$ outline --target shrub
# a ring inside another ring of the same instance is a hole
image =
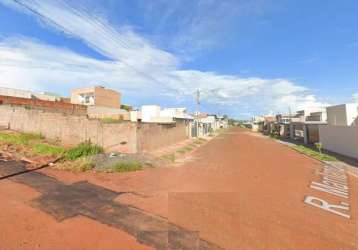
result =
[[[87,142],[86,143],[82,143],[73,148],[72,148],[66,152],[65,157],[65,159],[70,160],[72,161],[82,157],[99,154],[104,152],[103,148],[101,146],[90,144],[92,143]]]
[[[315,142],[315,145],[318,150],[321,155],[322,153],[323,144],[321,142],[317,142],[316,144]]]

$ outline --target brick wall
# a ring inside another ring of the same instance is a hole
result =
[[[57,112],[61,112],[69,114],[86,115],[87,113],[87,107],[83,105],[78,105],[60,101],[48,101],[36,99],[31,99],[15,97],[7,96],[1,96],[0,94],[0,105],[10,105],[23,106],[27,108],[28,109],[39,109],[49,111]]]
[[[65,145],[75,145],[88,140],[94,143],[102,146],[109,151],[118,151],[128,153],[135,153],[137,150],[136,143],[136,123],[124,122],[112,124],[107,124],[95,119],[88,119],[86,116],[72,115],[56,112],[50,112],[42,110],[32,109],[27,109],[23,107],[17,107],[5,105],[0,105],[0,126],[4,126],[13,130],[32,133],[40,133],[47,138],[55,139],[60,141]]]
[[[141,123],[137,132],[138,150],[142,152],[146,152],[150,151],[182,141],[188,138],[188,126],[185,121],[177,121],[176,123],[172,124]]]
[[[150,123],[146,124],[145,123],[139,124],[133,122],[125,121],[118,123],[105,123],[100,120],[94,119],[90,119],[82,115],[75,115],[58,112],[50,112],[46,110],[32,109],[28,109],[22,106],[4,105],[0,105],[0,127],[4,127],[21,132],[40,133],[47,138],[59,140],[65,145],[71,146],[89,140],[93,143],[103,146],[107,151],[117,151],[125,153],[148,152],[186,139],[188,134],[187,124],[183,121],[179,121],[175,124],[166,125],[162,125]]]

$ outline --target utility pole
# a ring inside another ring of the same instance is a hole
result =
[[[200,109],[200,90],[197,90],[196,95],[196,109],[197,115],[199,115]]]
[[[198,89],[196,93],[196,126],[197,138],[199,134],[199,120],[200,104],[200,90]]]

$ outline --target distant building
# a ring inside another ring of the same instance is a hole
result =
[[[79,88],[71,90],[71,103],[76,104],[80,104],[90,106],[96,106],[103,107],[121,109],[121,93],[101,86],[95,86],[93,87]]]
[[[335,126],[358,126],[358,104],[354,104],[352,103],[350,104],[345,104],[327,107],[327,119],[328,125]]]
[[[308,116],[306,117],[306,121],[315,122],[327,122],[327,114],[326,110],[322,110],[322,111],[313,112]]]
[[[130,114],[130,121],[133,122],[137,122],[142,120],[142,118],[141,111],[135,110],[133,110],[129,112]]]
[[[289,124],[291,121],[293,117],[292,115],[284,115],[280,114],[276,116],[276,119],[278,123],[283,124]]]
[[[207,125],[208,128],[208,132],[213,132],[219,129],[221,124],[221,122],[217,117],[216,115],[207,115],[204,117],[200,117],[197,120],[202,123]]]
[[[183,119],[188,117],[187,110],[186,108],[164,108],[164,109],[160,111],[160,116],[163,117],[181,118],[183,118]]]
[[[161,109],[161,107],[157,105],[143,105],[141,108],[141,112],[137,114],[133,112],[133,119],[135,119],[135,116],[141,115],[141,121],[143,122],[160,123],[169,123],[174,122],[179,119],[186,120],[191,120],[192,118],[187,112],[186,108],[167,108]]]
[[[0,96],[8,96],[21,98],[32,99],[36,99],[48,101],[61,101],[62,99],[59,95],[47,92],[36,92],[24,90],[14,89],[10,88],[0,87]]]
[[[161,109],[161,107],[157,105],[143,105],[141,108],[141,116],[142,122],[154,122],[155,119],[159,117],[160,117]]]

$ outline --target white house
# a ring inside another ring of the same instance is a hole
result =
[[[328,125],[337,126],[358,126],[358,120],[357,122],[358,112],[358,104],[351,103],[349,104],[345,104],[327,107],[327,119]]]
[[[319,126],[319,132],[320,140],[322,144],[324,149],[344,155],[358,159],[358,104],[345,104],[327,107],[327,119],[328,125]]]
[[[202,117],[198,118],[198,121],[202,123],[208,124],[209,128],[209,130],[211,130],[215,131],[220,127],[220,123],[219,120],[218,120],[216,115],[207,115],[206,117]]]
[[[262,131],[263,127],[263,126],[265,119],[263,116],[255,116],[253,117],[252,117],[250,125],[252,130],[252,131],[257,132]]]
[[[191,120],[193,119],[187,112],[186,108],[167,108],[161,109],[161,107],[156,105],[143,105],[141,109],[141,118],[142,122],[163,123],[170,123],[175,122],[175,119],[182,119]]]
[[[189,115],[187,113],[187,109],[185,108],[164,108],[164,109],[160,111],[160,116],[163,117],[180,118],[185,119],[189,117]]]
[[[143,122],[153,122],[154,120],[154,118],[156,118],[160,117],[161,109],[161,107],[157,105],[144,105],[141,107],[142,121]]]
[[[142,119],[141,111],[135,110],[129,112],[130,114],[130,121],[134,122],[138,122],[137,121]]]
[[[326,110],[322,110],[322,111],[311,112],[309,116],[306,117],[306,121],[315,122],[327,122],[327,114]]]

